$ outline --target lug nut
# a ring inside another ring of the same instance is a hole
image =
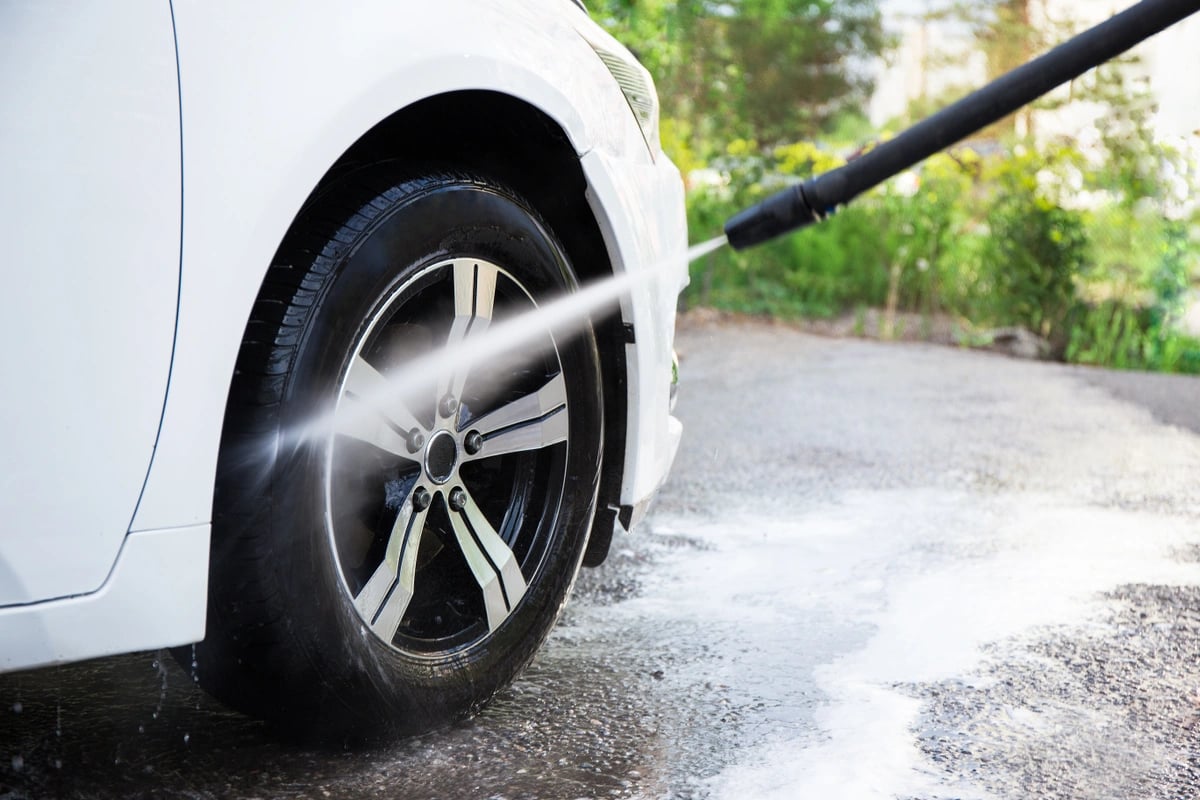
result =
[[[451,417],[457,410],[459,405],[457,399],[448,394],[442,400],[440,404],[440,412],[443,417]]]
[[[476,455],[482,448],[484,439],[478,431],[471,431],[466,436],[464,440],[464,445],[466,452],[470,455]]]
[[[410,453],[414,453],[420,450],[425,445],[425,438],[422,432],[418,429],[414,428],[409,433],[407,437],[407,446]]]
[[[448,502],[449,506],[452,511],[460,511],[466,506],[466,496],[463,489],[457,487],[452,489],[449,495]]]
[[[412,501],[414,509],[419,512],[427,509],[431,502],[431,495],[429,491],[423,487],[418,487],[415,491],[413,495]]]

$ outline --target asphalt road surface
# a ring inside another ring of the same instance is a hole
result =
[[[444,798],[1180,798],[1200,793],[1200,380],[1106,373],[931,346],[823,339],[760,323],[690,322],[681,331],[683,444],[673,476],[643,528],[617,540],[608,564],[583,574],[564,619],[529,671],[478,718],[440,733],[365,752],[324,752],[284,746],[203,696],[167,654],[148,653],[0,677],[0,797]]]

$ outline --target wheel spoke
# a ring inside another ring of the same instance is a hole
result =
[[[562,372],[552,378],[538,391],[521,397],[473,421],[470,427],[482,435],[482,447],[476,454],[464,456],[467,460],[492,457],[509,453],[540,449],[566,440],[568,433],[568,416],[566,412],[566,387]]]
[[[389,380],[360,356],[356,356],[348,373],[335,415],[334,428],[337,433],[365,442],[392,454],[411,460],[417,460],[412,453],[407,435],[417,431],[425,436],[425,429],[408,409]]]
[[[339,403],[335,421],[335,431],[340,434],[367,443],[394,455],[413,460],[414,456],[409,451],[408,440],[377,414],[374,408],[350,395],[345,395]]]
[[[414,592],[416,561],[428,509],[420,511],[414,510],[411,491],[403,502],[391,531],[383,560],[354,600],[355,605],[364,619],[368,620],[373,631],[385,641],[389,641],[394,637]]]
[[[454,532],[468,565],[483,593],[489,630],[495,631],[524,595],[526,588],[525,580],[515,556],[500,536],[492,527],[469,494],[464,491],[465,503],[461,511],[451,511],[449,515]]]
[[[494,265],[463,259],[453,263],[454,274],[455,316],[447,341],[447,348],[453,348],[486,331],[491,321],[494,307],[498,270]],[[464,363],[457,366],[439,382],[439,397],[449,395],[460,399],[469,371],[468,366]]]
[[[359,401],[374,410],[402,431],[410,431],[414,429],[425,432],[424,427],[410,411],[402,396],[402,388],[395,385],[361,356],[356,356],[347,375],[343,391],[357,397]]]

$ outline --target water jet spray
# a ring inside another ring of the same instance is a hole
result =
[[[1017,68],[918,123],[847,164],[772,195],[759,204],[735,215],[724,224],[725,236],[708,243],[714,250],[725,238],[735,250],[742,250],[822,220],[858,195],[1000,119],[1200,10],[1200,0],[1143,0],[1136,5],[1074,37],[1041,56]]]

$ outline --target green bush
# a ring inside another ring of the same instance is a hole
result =
[[[986,270],[990,279],[985,306],[990,312],[987,317],[994,324],[1023,327],[1047,339],[1056,350],[1062,350],[1069,337],[1067,323],[1079,302],[1076,287],[1076,277],[1087,263],[1088,243],[1081,214],[1052,204],[1042,198],[1033,198],[1003,186],[987,216],[989,233],[984,250]]]
[[[1153,206],[1111,202],[1083,211],[1062,201],[1083,166],[1082,156],[1067,146],[1042,148],[1019,147],[1010,152],[983,157],[967,149],[929,159],[920,167],[917,191],[901,191],[897,180],[862,196],[824,222],[743,253],[722,249],[695,262],[685,303],[786,318],[830,316],[882,305],[930,316],[946,312],[976,328],[1021,326],[1049,340],[1054,354],[1072,361],[1120,367],[1200,372],[1200,343],[1174,330],[1187,299],[1196,259],[1185,222],[1169,220]],[[790,183],[840,165],[838,158],[814,144],[800,142],[763,155],[752,142],[737,141],[713,165],[721,180],[688,193],[688,216],[694,240],[718,236],[727,218]]]
[[[959,289],[957,274],[962,261],[956,227],[963,184],[962,176],[937,177],[937,191],[926,194],[939,199],[931,205],[888,189],[872,192],[844,208],[824,222],[743,253],[721,250],[693,264],[692,283],[684,302],[783,317],[830,316],[855,306],[879,306],[886,303],[892,269],[900,269],[902,306],[938,309],[947,282]],[[771,159],[746,155],[743,144],[736,142],[731,156],[717,162],[725,179],[721,185],[701,187],[688,194],[688,217],[693,239],[702,240],[719,234],[727,218],[788,183],[838,165],[835,159],[810,146],[795,145],[777,150]]]
[[[1086,307],[1076,318],[1066,356],[1069,361],[1124,368],[1200,374],[1200,339],[1185,335],[1176,328],[1180,315],[1185,311],[1190,287],[1192,255],[1186,224],[1149,215],[1131,216],[1127,211],[1120,217],[1107,213],[1098,214],[1092,237],[1105,244],[1085,274],[1092,282],[1093,293],[1106,292],[1121,299],[1104,300]]]

